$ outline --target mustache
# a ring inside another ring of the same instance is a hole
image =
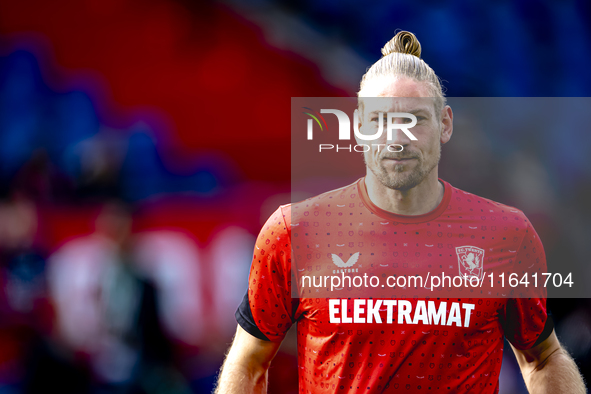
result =
[[[381,156],[380,158],[381,160],[386,159],[396,160],[407,159],[415,158],[416,159],[420,159],[420,157],[417,153],[411,152],[390,152],[386,150]]]

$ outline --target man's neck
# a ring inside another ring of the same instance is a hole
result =
[[[411,189],[402,191],[388,188],[379,181],[370,170],[366,176],[365,183],[370,200],[378,207],[382,209],[396,214],[405,215],[420,215],[430,212],[436,208],[442,200],[444,195],[444,186],[438,181],[436,168],[420,184]]]

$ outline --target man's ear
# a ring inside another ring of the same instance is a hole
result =
[[[441,127],[442,125],[440,139],[441,144],[447,143],[451,138],[453,131],[453,113],[451,107],[446,105],[442,110],[441,117]]]

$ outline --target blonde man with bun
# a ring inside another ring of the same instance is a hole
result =
[[[395,300],[363,299],[291,298],[292,238],[319,249],[318,256],[330,256],[331,247],[345,236],[334,230],[344,225],[342,217],[359,217],[365,227],[353,244],[357,251],[323,263],[350,267],[363,260],[363,268],[389,266],[394,255],[397,267],[434,266],[458,268],[459,261],[469,270],[475,270],[486,259],[503,264],[515,261],[545,271],[546,266],[543,247],[532,225],[521,211],[457,189],[438,177],[438,165],[442,146],[450,140],[453,130],[453,112],[446,102],[438,76],[421,58],[421,45],[412,33],[401,31],[382,49],[383,57],[372,66],[362,78],[359,93],[359,129],[371,135],[379,123],[378,114],[411,110],[418,121],[411,131],[416,141],[400,130],[394,130],[389,139],[377,142],[404,147],[393,151],[373,148],[364,153],[367,175],[352,184],[304,201],[279,207],[264,226],[257,239],[249,281],[249,289],[236,313],[238,324],[237,332],[221,372],[216,393],[266,393],[269,366],[289,327],[297,321],[298,328],[299,392],[306,393],[465,392],[498,393],[504,336],[509,340],[516,355],[528,389],[532,393],[585,393],[585,387],[577,367],[556,338],[543,294],[517,299],[398,299],[398,319],[393,319]],[[307,218],[321,215],[327,220],[315,224],[316,237],[308,239],[310,231],[299,225]],[[455,247],[456,254],[434,248],[442,228],[447,232],[446,243]],[[516,227],[481,226],[482,221],[512,220]],[[372,97],[383,97],[389,107],[379,111],[373,107]],[[478,226],[465,212],[480,211]],[[429,307],[429,318],[416,311]],[[509,257],[507,250],[516,252]]]

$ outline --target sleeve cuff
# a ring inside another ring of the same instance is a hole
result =
[[[253,336],[261,340],[270,341],[270,340],[258,327],[254,321],[250,307],[248,296],[248,289],[241,303],[235,313],[235,317],[239,325],[247,332]]]
[[[537,346],[545,340],[550,336],[554,329],[554,324],[552,316],[550,312],[551,311],[548,311],[547,318],[544,328],[542,332],[536,341],[532,346],[533,347]]]

